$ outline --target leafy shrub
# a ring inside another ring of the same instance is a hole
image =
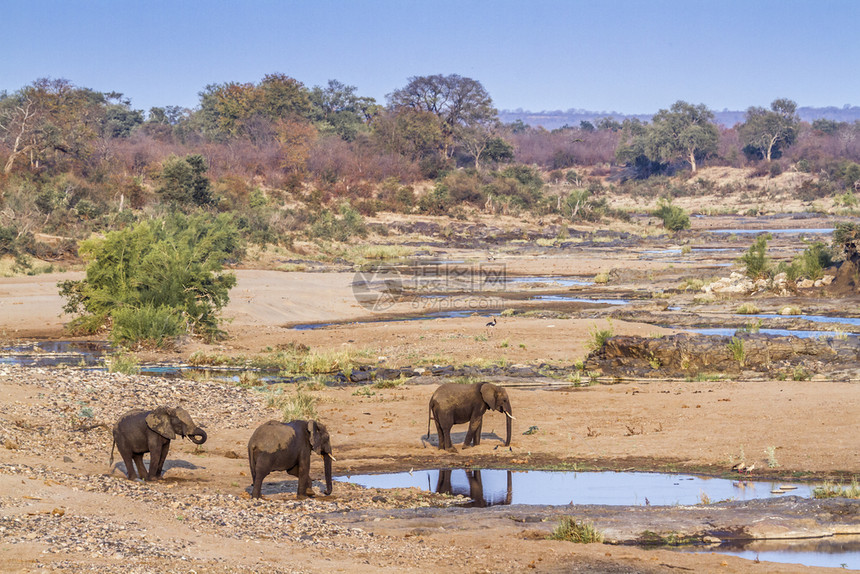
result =
[[[753,279],[763,278],[769,275],[771,268],[770,260],[766,255],[767,243],[772,237],[770,233],[759,235],[744,255],[740,258],[740,262],[745,266],[745,272],[747,276]]]
[[[653,212],[653,215],[661,219],[665,228],[669,231],[674,232],[690,228],[690,222],[689,215],[681,207],[673,205],[671,202],[663,198],[658,201],[658,209]]]
[[[309,231],[309,237],[344,242],[355,236],[364,237],[368,234],[366,225],[361,215],[348,204],[344,203],[339,208],[340,213],[338,217],[327,209],[321,211],[311,225]]]
[[[208,168],[202,155],[192,154],[182,158],[170,156],[163,163],[162,172],[159,177],[159,185],[156,191],[167,202],[181,206],[195,204],[199,206],[211,205],[214,199],[210,189],[210,180],[204,175]]]
[[[174,308],[162,305],[157,307],[149,304],[145,304],[140,307],[122,307],[112,311],[112,320],[111,341],[116,345],[127,347],[136,344],[143,346],[162,348],[171,345],[174,339],[185,332],[185,325],[182,317]]]
[[[592,327],[590,334],[591,338],[587,343],[588,350],[596,351],[601,349],[610,338],[614,336],[614,333],[611,327],[607,329],[598,329],[596,325]]]
[[[79,281],[64,281],[59,284],[61,294],[67,301],[63,311],[83,314],[72,322],[72,330],[93,332],[119,318],[121,330],[114,336],[124,342],[134,342],[138,335],[144,335],[146,340],[176,335],[176,322],[163,318],[170,314],[182,321],[182,332],[202,335],[210,339],[220,336],[218,312],[229,302],[228,292],[236,283],[235,275],[222,272],[223,263],[238,257],[241,251],[238,232],[229,215],[188,217],[177,214],[162,220],[144,221],[132,227],[110,233],[103,239],[93,239],[82,242],[80,252],[87,263],[86,278]],[[147,317],[160,319],[161,323],[150,328],[142,324]]]
[[[733,337],[727,346],[733,357],[738,363],[741,368],[745,367],[746,353],[743,340],[737,337]]]
[[[837,249],[843,252],[846,260],[851,261],[856,267],[860,262],[860,249],[857,248],[860,243],[860,224],[850,223],[838,223],[835,228],[832,241],[833,249]]]
[[[813,280],[817,280],[823,277],[823,270],[833,264],[832,255],[827,245],[822,242],[815,242],[807,247],[802,254],[795,259],[792,265],[796,265],[798,270],[798,275]]]

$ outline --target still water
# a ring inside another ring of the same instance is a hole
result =
[[[583,504],[592,505],[693,505],[701,503],[705,498],[711,502],[727,500],[744,500],[791,495],[811,497],[812,485],[767,481],[739,481],[690,475],[634,472],[515,471],[494,469],[476,470],[454,469],[433,469],[398,473],[340,476],[335,479],[371,488],[401,488],[414,487],[428,491],[463,495],[473,499],[473,505],[486,506],[509,504],[552,505]],[[782,494],[771,493],[780,485],[795,487]]]

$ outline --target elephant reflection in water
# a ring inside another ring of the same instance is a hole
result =
[[[473,501],[464,506],[471,507],[484,507],[496,505],[510,505],[512,501],[512,475],[511,471],[507,471],[507,486],[505,496],[503,500],[485,499],[482,479],[480,470],[464,471],[468,480],[469,490],[468,494],[455,488],[452,483],[452,469],[440,469],[435,492],[442,494],[459,495],[469,496]]]

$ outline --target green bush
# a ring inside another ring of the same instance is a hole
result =
[[[765,278],[769,275],[771,268],[770,260],[766,255],[767,243],[772,237],[770,233],[759,235],[746,253],[740,258],[740,262],[745,266],[745,274],[752,279]]]
[[[347,203],[340,205],[339,216],[334,215],[329,209],[322,210],[310,226],[309,232],[310,238],[315,238],[345,242],[354,236],[365,237],[368,232],[367,227],[361,215]]]
[[[87,264],[85,280],[59,282],[60,294],[66,299],[65,312],[83,314],[71,324],[72,330],[92,332],[110,324],[121,329],[113,337],[124,342],[140,341],[137,335],[144,335],[144,340],[157,340],[162,336],[176,335],[175,322],[164,320],[150,329],[142,324],[146,317],[153,318],[173,314],[182,325],[182,332],[201,335],[209,339],[220,337],[218,313],[229,301],[228,291],[236,284],[235,274],[222,272],[223,264],[239,257],[241,250],[238,232],[229,215],[188,217],[177,214],[164,219],[141,222],[133,227],[111,232],[103,239],[93,239],[82,242],[80,252]]]
[[[139,308],[129,307],[122,307],[115,310],[111,315],[112,319],[111,340],[114,345],[128,347],[136,344],[144,346],[161,348],[171,346],[174,340],[186,331],[184,321],[180,313],[174,308],[166,306],[156,306],[145,304]]]
[[[661,219],[665,228],[669,231],[674,232],[690,228],[690,221],[689,216],[681,207],[673,205],[671,202],[663,198],[658,201],[658,208],[652,214]]]
[[[821,279],[824,275],[823,270],[833,264],[831,252],[827,245],[822,242],[815,242],[807,247],[804,252],[793,261],[792,265],[797,267],[797,275],[810,279],[815,280]]]
[[[832,241],[833,249],[842,251],[846,260],[851,261],[856,267],[860,262],[860,232],[860,224],[850,223],[838,223],[834,231]]]

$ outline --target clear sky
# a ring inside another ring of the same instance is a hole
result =
[[[385,103],[385,95],[406,84],[411,76],[454,73],[480,80],[499,109],[549,110],[574,108],[625,113],[652,113],[680,99],[719,110],[743,110],[752,105],[768,106],[773,99],[786,96],[802,106],[860,106],[860,0],[206,0],[4,0],[0,18],[0,90],[14,91],[41,77],[64,78],[78,86],[124,93],[138,110],[167,104],[194,108],[206,84],[229,82],[259,82],[266,73],[281,72],[311,87],[335,79],[357,87],[357,93]]]

